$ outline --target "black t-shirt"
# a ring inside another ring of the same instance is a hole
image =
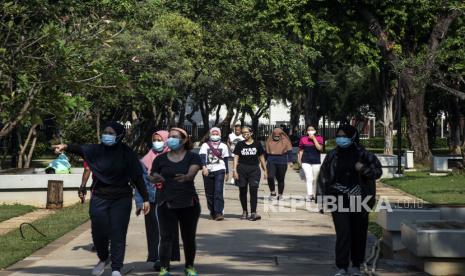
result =
[[[154,159],[152,166],[151,174],[156,173],[160,174],[165,180],[162,189],[156,191],[157,204],[160,205],[167,203],[170,208],[183,208],[192,206],[199,201],[195,188],[194,181],[184,182],[182,183],[174,180],[175,174],[187,174],[191,165],[197,165],[201,168],[201,160],[199,155],[193,152],[187,151],[184,158],[179,162],[173,162],[168,159],[167,152]]]
[[[238,156],[239,156],[239,164],[250,165],[258,165],[259,163],[259,157],[264,154],[264,149],[260,142],[259,142],[255,140],[252,144],[248,145],[245,141],[240,141],[236,146],[234,150],[234,154]]]

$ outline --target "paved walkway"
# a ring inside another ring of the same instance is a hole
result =
[[[43,209],[40,209],[33,211],[20,216],[11,218],[2,222],[0,222],[0,235],[6,234],[8,232],[18,228],[21,224],[25,222],[29,222],[29,223],[53,213],[55,211],[51,210]]]
[[[391,204],[411,204],[423,202],[423,203],[427,203],[427,202],[419,198],[414,196],[394,187],[382,183],[382,182],[378,181],[377,186],[377,196],[380,197],[382,196],[383,198],[388,199]]]
[[[209,220],[200,175],[196,178],[198,191],[201,195],[202,215],[199,224],[197,239],[198,248],[196,262],[196,267],[201,275],[333,275],[336,269],[334,265],[334,247],[335,239],[332,221],[329,215],[310,212],[303,205],[292,211],[281,206],[280,212],[271,212],[273,208],[260,199],[259,210],[263,217],[262,221],[252,222],[239,220],[241,210],[236,186],[226,185],[225,189],[226,205],[226,220],[219,222]],[[89,251],[91,246],[91,235],[88,223],[41,250],[0,274],[19,276],[44,275],[90,275],[90,270],[97,260],[95,254]],[[147,255],[144,222],[143,218],[132,216],[129,230],[124,271],[128,275],[155,275],[152,269],[152,264],[144,262]],[[305,195],[305,186],[299,178],[297,173],[290,171],[287,177],[286,191],[287,195],[301,196]],[[382,275],[414,275],[397,265],[381,264]],[[183,263],[175,262],[172,266],[173,275],[183,275]],[[259,197],[268,196],[268,186],[261,185]],[[111,275],[108,269],[104,275]],[[285,201],[288,205],[291,200]],[[373,242],[372,236],[369,243]]]

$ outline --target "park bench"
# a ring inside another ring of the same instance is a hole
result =
[[[431,169],[433,173],[444,172],[448,172],[452,171],[452,168],[457,166],[454,163],[458,162],[463,161],[463,157],[460,155],[434,155],[433,158],[432,162]]]

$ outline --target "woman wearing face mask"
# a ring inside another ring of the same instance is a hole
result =
[[[349,208],[352,202],[359,202],[354,205],[359,205],[359,203],[368,201],[368,205],[371,209],[374,205],[376,192],[376,179],[380,178],[382,174],[381,164],[375,155],[365,150],[359,143],[359,134],[356,128],[347,124],[339,127],[337,131],[336,143],[337,147],[328,153],[321,167],[317,183],[317,191],[318,199],[324,201],[322,196],[331,196],[336,197],[336,204],[345,208]],[[331,211],[336,232],[336,246],[335,250],[336,260],[336,264],[339,270],[335,275],[340,276],[349,275],[348,270],[350,261],[352,262],[351,275],[362,275],[360,271],[360,265],[364,262],[368,223],[368,211],[363,208],[353,208],[349,211],[345,210],[337,210]]]
[[[263,146],[252,138],[253,132],[251,128],[246,126],[242,128],[242,134],[245,140],[238,143],[234,150],[234,158],[233,167],[234,177],[236,180],[236,185],[239,186],[240,194],[240,199],[243,212],[241,219],[248,219],[252,221],[260,220],[261,216],[257,214],[257,208],[258,190],[261,174],[259,163],[264,173],[264,178],[267,179],[267,171],[265,163]],[[250,197],[251,213],[250,217],[248,217],[247,199],[247,189],[249,188]]]
[[[100,144],[77,145],[65,144],[53,146],[57,154],[66,151],[77,154],[85,159],[95,177],[92,197],[90,203],[90,214],[93,242],[96,248],[99,261],[92,271],[92,275],[99,275],[103,274],[105,267],[111,260],[112,276],[120,276],[125,254],[126,238],[132,204],[132,187],[128,184],[133,183],[142,196],[144,214],[148,214],[150,210],[150,205],[148,201],[148,196],[143,177],[143,169],[136,154],[126,145],[122,142],[125,132],[124,126],[115,122],[109,122],[104,129]],[[108,251],[109,243],[111,247]]]
[[[205,192],[207,200],[207,205],[210,212],[210,217],[216,221],[220,221],[224,219],[223,214],[224,204],[223,191],[225,176],[229,173],[228,168],[228,164],[229,150],[227,145],[221,142],[221,130],[215,126],[214,128],[210,129],[210,134],[209,141],[202,144],[199,152],[203,167],[203,175]]]
[[[160,276],[169,276],[170,260],[172,256],[172,248],[179,223],[183,243],[185,258],[185,274],[188,276],[196,276],[197,272],[194,268],[194,262],[196,251],[196,244],[195,240],[198,220],[200,215],[200,207],[199,200],[194,183],[194,179],[202,165],[199,155],[190,151],[193,147],[186,131],[180,128],[172,128],[169,132],[169,137],[167,141],[167,145],[170,151],[159,156],[154,160],[151,170],[151,182],[156,184],[157,190],[156,194],[157,210],[157,216],[159,225],[160,237],[159,254],[161,267]]]
[[[148,254],[147,262],[154,262],[154,271],[160,271],[161,267],[158,254],[159,238],[159,233],[158,224],[156,216],[156,190],[150,182],[147,173],[151,171],[153,160],[162,154],[170,150],[166,144],[168,137],[168,131],[161,130],[156,132],[152,136],[152,147],[146,155],[141,159],[144,171],[144,178],[149,197],[150,207],[150,211],[145,217],[144,215],[147,242]],[[180,259],[179,234],[175,234],[175,239],[173,243],[171,261],[179,261]],[[139,192],[136,190],[135,196],[136,208],[136,215],[139,216],[142,210],[143,204],[143,200]]]
[[[268,183],[270,190],[270,198],[276,197],[275,186],[275,177],[278,183],[278,200],[282,199],[284,188],[284,181],[287,169],[288,166],[292,168],[292,161],[293,157],[292,146],[289,138],[281,128],[275,128],[272,133],[268,138],[265,145],[267,156]]]
[[[313,184],[317,177],[320,168],[321,160],[321,152],[323,149],[323,137],[316,134],[316,129],[312,126],[307,126],[307,135],[301,137],[299,144],[298,159],[298,163],[300,164],[305,176],[307,188],[307,200],[309,201],[314,200],[314,186]]]

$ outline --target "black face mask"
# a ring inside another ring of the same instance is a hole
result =
[[[275,141],[279,141],[280,140],[280,136],[273,136],[272,140],[273,139]]]

